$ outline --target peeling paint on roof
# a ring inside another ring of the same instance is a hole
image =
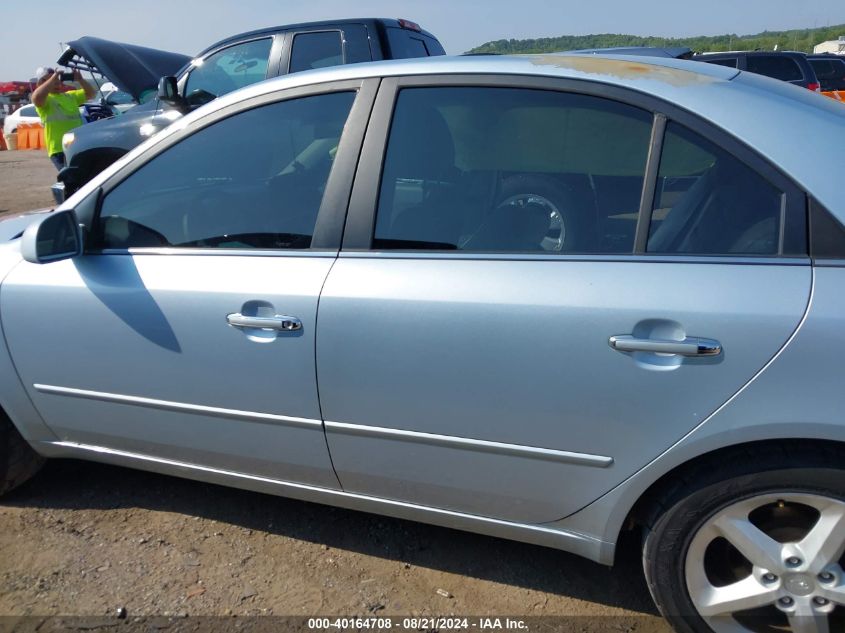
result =
[[[552,66],[558,68],[572,70],[593,75],[605,75],[624,80],[632,80],[643,79],[663,82],[676,87],[714,83],[721,80],[710,76],[689,70],[685,70],[654,64],[592,56],[578,56],[544,55],[530,57],[532,64],[539,66]]]

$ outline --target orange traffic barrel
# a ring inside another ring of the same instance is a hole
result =
[[[30,139],[29,132],[30,124],[26,123],[20,123],[17,128],[17,150],[23,150],[30,149],[29,140]]]

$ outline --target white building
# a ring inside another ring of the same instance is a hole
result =
[[[817,54],[822,53],[833,53],[843,55],[845,55],[845,35],[839,36],[838,40],[834,40],[823,42],[815,46],[813,52]]]

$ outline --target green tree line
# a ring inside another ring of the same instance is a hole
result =
[[[703,52],[733,50],[773,50],[776,45],[778,50],[786,50],[812,52],[814,46],[824,41],[834,40],[845,33],[845,24],[812,29],[799,29],[784,31],[767,31],[751,35],[742,35],[730,34],[711,36],[699,36],[684,38],[671,38],[651,36],[639,36],[620,34],[600,34],[519,40],[515,39],[492,41],[472,49],[468,53],[494,53],[505,54],[538,53],[583,49],[625,46],[688,47],[696,52]]]

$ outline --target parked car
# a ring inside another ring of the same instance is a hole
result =
[[[660,611],[681,631],[733,631],[785,625],[797,631],[825,630],[845,606],[845,396],[841,386],[841,352],[845,343],[845,194],[835,173],[842,148],[817,140],[845,135],[845,112],[840,105],[752,73],[671,58],[550,56],[448,58],[354,65],[278,78],[221,97],[149,139],[96,177],[53,213],[11,221],[7,234],[25,232],[0,246],[0,314],[3,326],[0,453],[0,490],[9,490],[34,473],[43,458],[76,456],[541,544],[610,564],[623,530],[642,533],[645,576]]]
[[[16,133],[18,125],[22,123],[31,124],[36,123],[40,123],[40,118],[37,113],[34,105],[25,105],[14,112],[6,116],[3,122],[3,133],[7,135]]]
[[[243,33],[218,42],[204,50],[190,62],[161,74],[177,76],[164,79],[167,89],[155,98],[139,99],[144,105],[127,111],[122,117],[92,125],[68,135],[63,144],[72,176],[64,178],[64,187],[54,187],[54,195],[58,201],[138,144],[185,113],[226,93],[273,76],[336,65],[376,60],[418,57],[445,54],[442,46],[434,36],[408,20],[364,18],[286,25]],[[110,47],[108,42],[91,38],[83,38],[70,43],[70,51],[86,66],[93,66],[127,92],[125,71],[136,71],[134,66],[120,67],[127,54],[123,49]],[[67,52],[59,62],[74,67]],[[132,50],[133,58],[146,58]],[[144,87],[150,84],[145,75]]]
[[[820,83],[820,88],[822,92],[838,91],[845,91],[845,60],[840,56],[829,54],[821,54],[817,55],[809,55],[807,59],[812,67]]]
[[[735,51],[731,52],[719,52],[698,54],[693,57],[696,61],[701,61],[764,75],[800,86],[816,92],[820,91],[820,84],[815,72],[809,62],[806,54],[798,52],[776,51]]]

